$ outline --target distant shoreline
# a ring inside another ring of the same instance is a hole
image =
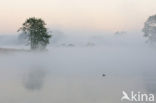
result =
[[[30,52],[32,50],[21,49],[9,48],[0,48],[0,53],[4,53],[17,52]]]

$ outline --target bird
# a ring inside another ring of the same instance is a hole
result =
[[[123,99],[128,100],[130,101],[130,98],[129,98],[127,93],[124,91],[122,92],[123,96],[121,99],[121,101],[125,100]]]
[[[107,75],[103,74],[101,75],[104,77]]]

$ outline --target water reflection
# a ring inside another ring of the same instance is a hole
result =
[[[34,68],[29,70],[28,73],[25,74],[23,78],[23,84],[26,89],[31,90],[39,90],[43,87],[45,80],[46,72],[44,68],[38,67],[39,68]]]
[[[150,52],[152,51],[145,52],[145,50],[141,50],[142,52],[140,53],[140,49],[135,51],[128,49],[119,49],[109,48],[74,48],[55,48],[55,49],[43,54],[39,53],[34,55],[34,53],[11,55],[7,56],[2,54],[0,61],[0,82],[1,80],[0,89],[0,103],[82,103],[121,103],[121,98],[123,89],[128,93],[132,91],[138,92],[147,93],[147,91],[151,93],[156,89],[154,84],[156,80],[155,75],[155,66],[156,57],[155,59],[156,51]]]

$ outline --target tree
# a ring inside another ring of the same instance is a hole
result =
[[[149,39],[147,40],[150,41],[152,43],[156,42],[156,15],[152,15],[154,16],[150,16],[144,24],[143,33],[144,31],[144,36]]]
[[[22,32],[22,33],[19,34],[17,40],[18,38],[18,43],[23,44],[27,44],[27,35],[26,34]]]
[[[47,45],[48,43],[49,45],[49,40],[51,36],[52,35],[49,35],[47,28],[44,26],[46,25],[44,21],[42,19],[38,19],[38,18],[33,17],[28,19],[23,23],[22,27],[17,31],[22,31],[26,38],[28,42],[28,44],[30,44],[32,50],[41,49],[45,49]]]

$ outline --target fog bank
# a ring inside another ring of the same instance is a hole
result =
[[[126,33],[122,35],[78,35],[76,36],[68,35],[64,33],[63,36],[54,37],[53,39],[57,38],[57,40],[53,42],[47,47],[48,51],[40,52],[28,52],[0,53],[0,79],[1,83],[0,88],[0,102],[5,103],[49,103],[53,102],[70,103],[76,102],[95,103],[101,103],[105,102],[110,103],[115,103],[113,102],[121,103],[121,94],[123,90],[128,91],[139,91],[148,93],[156,93],[155,85],[156,85],[155,71],[156,51],[155,47],[150,46],[144,42],[147,41],[143,38],[141,34],[132,34]],[[27,49],[30,48],[23,45],[25,44],[2,45],[2,41],[0,44],[4,47],[11,48],[23,48]],[[105,77],[101,76],[105,73]]]

